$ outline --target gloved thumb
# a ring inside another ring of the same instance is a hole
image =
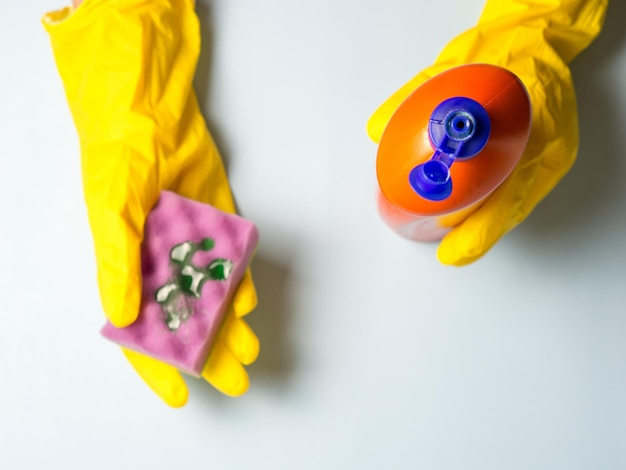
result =
[[[125,221],[118,220],[116,226],[106,228],[106,233],[96,238],[96,250],[98,270],[98,282],[103,309],[107,317],[115,327],[125,327],[134,322],[138,315],[140,306],[142,285],[140,251],[140,241],[126,225]]]
[[[124,327],[134,322],[138,315],[141,301],[142,284],[141,265],[141,245],[144,235],[144,226],[146,217],[158,198],[158,192],[147,191],[148,185],[139,184],[137,189],[133,183],[133,179],[124,173],[125,168],[122,161],[120,171],[116,171],[118,178],[114,178],[111,174],[104,176],[102,167],[97,182],[87,177],[84,182],[87,207],[95,248],[98,272],[98,281],[104,313],[115,327]],[[144,191],[138,191],[142,186]]]

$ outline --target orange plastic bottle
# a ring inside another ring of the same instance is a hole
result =
[[[430,79],[416,90],[402,103],[389,122],[380,140],[377,158],[377,176],[380,190],[379,210],[384,221],[400,235],[416,241],[433,241],[441,239],[450,229],[461,222],[472,212],[507,178],[518,162],[527,144],[531,125],[531,106],[525,87],[515,75],[504,68],[485,64],[470,64],[451,69]]]

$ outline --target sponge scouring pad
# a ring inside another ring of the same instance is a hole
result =
[[[193,376],[200,376],[234,293],[250,262],[259,238],[258,232],[253,223],[236,215],[225,213],[209,205],[187,199],[168,191],[163,191],[157,204],[147,218],[141,252],[143,284],[140,312],[136,321],[128,327],[116,328],[109,321],[101,331],[103,336],[127,348],[166,362]]]

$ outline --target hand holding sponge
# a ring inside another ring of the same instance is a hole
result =
[[[156,2],[140,0],[86,0],[77,8],[68,7],[45,15],[42,22],[49,34],[58,68],[80,140],[84,195],[96,253],[100,294],[104,311],[111,324],[119,328],[128,327],[138,318],[142,301],[142,271],[141,252],[145,222],[163,190],[212,206],[224,212],[235,213],[235,207],[221,159],[200,111],[192,84],[200,49],[200,29],[192,0],[164,0]],[[258,353],[258,339],[243,319],[256,305],[257,299],[251,276],[247,270],[233,295],[232,300],[201,375],[223,393],[234,396],[243,394],[248,389],[248,375],[243,365],[254,361]],[[138,352],[124,349],[127,359],[149,386],[169,405],[179,407],[187,402],[188,390],[177,368]]]
[[[220,211],[208,205],[187,199],[165,190],[146,221],[144,242],[142,246],[142,271],[143,287],[141,308],[137,320],[126,328],[116,328],[109,321],[101,331],[104,336],[131,350],[156,358],[194,376],[201,377],[211,349],[228,310],[234,293],[244,275],[258,241],[258,232],[252,223],[238,216]]]

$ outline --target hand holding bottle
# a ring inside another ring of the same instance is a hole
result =
[[[506,233],[522,222],[568,171],[575,160],[579,138],[576,98],[568,63],[590,44],[600,32],[609,0],[488,0],[477,25],[451,41],[444,49],[433,65],[420,73],[389,98],[371,117],[368,124],[368,133],[373,141],[378,143],[388,123],[400,105],[415,89],[440,73],[461,65],[475,63],[493,64],[508,69],[521,79],[529,93],[532,106],[532,128],[528,143],[519,163],[505,182],[484,201],[480,207],[470,214],[443,238],[438,249],[438,258],[443,264],[464,265],[478,259],[486,252]]]

